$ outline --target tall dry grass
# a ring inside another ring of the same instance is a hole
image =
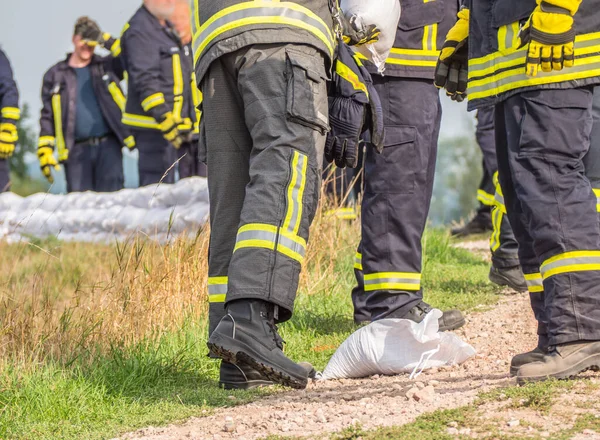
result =
[[[67,364],[89,358],[117,347],[124,347],[144,341],[157,341],[164,333],[176,331],[188,320],[200,321],[206,316],[208,228],[203,228],[194,239],[176,238],[162,245],[140,236],[132,237],[125,242],[108,245],[60,242],[56,240],[27,241],[17,244],[0,243],[0,357],[15,362],[29,364],[51,359]],[[358,222],[348,222],[324,213],[334,207],[322,197],[313,225],[304,269],[301,275],[300,288],[303,292],[317,293],[330,287],[336,272],[335,261],[343,254],[353,253],[359,232]]]

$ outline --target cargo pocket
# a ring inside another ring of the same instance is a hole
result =
[[[286,48],[286,62],[287,94],[286,111],[288,119],[293,122],[306,126],[323,134],[329,130],[328,119],[328,105],[326,87],[326,75],[324,62],[321,57],[313,57],[298,51]]]
[[[383,152],[379,154],[375,153],[372,149],[368,152],[366,161],[367,191],[373,193],[384,193],[413,194],[415,186],[416,176],[421,166],[416,147],[417,130],[415,126],[386,126],[385,142]]]

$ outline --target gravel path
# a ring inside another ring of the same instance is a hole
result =
[[[125,435],[122,439],[152,440],[207,439],[259,439],[271,435],[316,437],[329,432],[336,432],[358,422],[365,429],[401,425],[411,422],[419,415],[439,409],[460,407],[471,403],[479,392],[515,383],[508,375],[510,359],[514,354],[526,351],[535,346],[535,322],[530,308],[527,294],[512,295],[511,290],[494,309],[470,313],[465,326],[456,333],[476,348],[478,354],[462,366],[426,371],[414,381],[409,380],[407,375],[388,377],[373,377],[360,380],[347,380],[314,382],[304,391],[283,392],[246,405],[218,410],[214,415],[191,419],[181,425],[174,425],[161,428],[150,427]]]

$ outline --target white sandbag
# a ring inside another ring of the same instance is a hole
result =
[[[372,61],[382,74],[385,69],[385,62],[394,44],[401,13],[400,0],[341,0],[340,7],[347,18],[355,23],[355,28],[365,30],[371,25],[376,25],[381,32],[379,39],[376,43],[363,45],[353,48]]]
[[[476,354],[474,348],[452,333],[440,333],[438,320],[442,315],[441,310],[433,309],[420,324],[406,319],[385,319],[374,322],[356,331],[343,342],[330,360],[322,375],[322,379],[360,378],[376,374],[393,375],[403,373],[412,373],[416,377],[423,370],[439,366],[460,364]]]
[[[97,193],[91,192],[57,195],[42,193],[23,198],[10,193],[0,193],[0,237],[12,242],[31,236],[41,238],[52,236],[68,241],[109,242],[126,239],[137,232],[160,242],[184,233],[194,236],[207,220],[209,207],[207,183],[205,178],[189,178],[172,185],[161,184],[134,189],[126,189],[112,193]]]

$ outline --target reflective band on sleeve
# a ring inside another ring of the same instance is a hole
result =
[[[240,249],[247,248],[261,248],[271,250],[276,250],[280,253],[301,263],[303,261],[306,251],[306,242],[303,238],[296,236],[282,229],[272,225],[255,223],[257,224],[248,224],[241,227],[238,232],[234,252]]]
[[[160,129],[160,126],[154,118],[148,116],[142,115],[138,115],[127,113],[123,113],[122,120],[123,124],[134,127],[156,129]]]
[[[397,65],[414,66],[427,67],[433,68],[436,66],[440,51],[434,50],[404,49],[393,48],[385,62],[388,64]]]
[[[1,113],[2,118],[8,119],[19,120],[21,115],[21,112],[19,108],[13,107],[6,107],[2,108]]]
[[[395,290],[416,291],[420,290],[421,273],[390,272],[386,272],[382,273],[364,274],[364,283],[365,291],[388,290]]]
[[[284,25],[308,31],[325,44],[331,56],[333,55],[335,43],[332,31],[320,17],[302,5],[289,1],[278,2],[257,0],[250,2],[246,1],[226,8],[214,15],[197,29],[194,35],[193,50],[195,63],[220,35],[229,31],[236,30],[242,33],[245,26],[262,25]]]
[[[209,277],[208,281],[208,285],[209,303],[223,303],[225,302],[228,286],[228,277]]]
[[[306,174],[308,163],[308,156],[293,149],[291,163],[291,177],[287,188],[286,205],[286,214],[282,228],[292,234],[297,236],[301,222],[303,207],[303,197],[306,184]]]
[[[495,205],[494,195],[488,193],[483,190],[479,189],[477,193],[477,200],[484,205],[488,206],[492,206]]]
[[[600,214],[600,189],[593,188],[594,195],[596,196],[596,209]]]
[[[163,93],[156,93],[152,95],[143,100],[141,104],[143,109],[147,112],[156,107],[160,105],[165,103],[165,97]]]
[[[354,264],[354,269],[361,271],[363,270],[362,261],[362,254],[359,252],[358,251],[355,255]]]
[[[52,104],[54,120],[55,132],[55,141],[59,160],[65,160],[68,156],[68,152],[66,148],[64,137],[62,122],[62,115],[61,96],[58,92],[52,96]]]
[[[52,136],[41,136],[39,139],[38,143],[38,147],[52,147],[52,149],[55,145],[55,138]]]
[[[125,110],[126,100],[119,86],[118,86],[114,81],[109,84],[108,89],[113,99],[118,106],[121,110],[123,113]]]
[[[557,255],[545,261],[541,266],[541,273],[544,280],[555,275],[567,273],[586,271],[600,271],[600,251],[572,251]]]
[[[534,273],[532,274],[524,274],[528,290],[531,293],[544,292],[542,273]]]
[[[343,63],[338,59],[336,62],[336,73],[343,79],[350,83],[354,89],[364,92],[368,98],[368,93],[367,86],[361,82],[357,74],[352,71],[350,67]]]
[[[494,53],[484,57],[469,60],[469,76],[468,93],[471,100],[481,99],[496,96],[508,91],[526,87],[543,85],[594,77],[600,75],[600,33],[594,33],[577,36],[575,42],[575,66],[560,71],[544,72],[540,71],[536,77],[530,77],[526,75],[525,70],[526,48],[518,48],[514,47],[508,50]]]
[[[121,53],[121,48],[120,39],[117,39],[113,44],[110,49],[111,55],[116,58],[117,57],[119,57]]]

